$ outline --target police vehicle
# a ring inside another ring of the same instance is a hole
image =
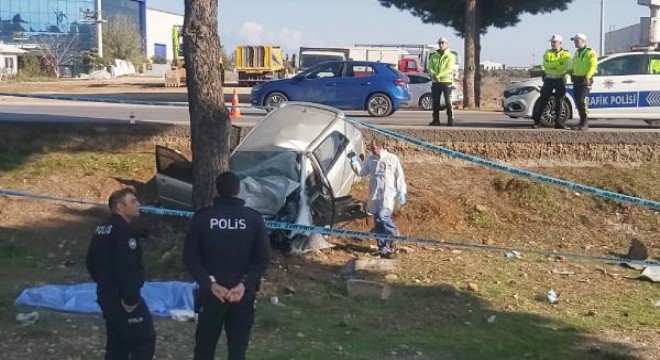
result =
[[[630,52],[611,54],[600,58],[599,63],[588,101],[589,119],[636,119],[643,120],[650,124],[660,120],[660,51],[632,51]],[[512,84],[505,89],[502,105],[504,113],[512,118],[531,118],[539,98],[542,81],[539,77],[530,80]],[[561,116],[565,119],[575,119],[579,118],[573,95],[573,87],[569,79],[567,86],[567,97],[563,100]],[[541,126],[554,127],[554,107],[555,101],[552,97],[542,112]]]

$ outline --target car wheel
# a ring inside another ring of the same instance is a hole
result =
[[[421,109],[427,111],[431,111],[433,106],[433,102],[431,94],[425,94],[420,98],[419,103],[419,105]]]
[[[269,94],[268,94],[264,100],[264,107],[269,111],[278,107],[283,103],[288,101],[289,100],[286,95],[280,92],[273,92]]]
[[[378,117],[383,117],[391,115],[393,112],[393,107],[392,102],[388,96],[384,94],[373,94],[367,101],[367,111],[371,116]]]
[[[541,126],[548,127],[555,127],[555,116],[554,112],[555,104],[555,98],[553,95],[548,101],[541,114],[541,118],[540,122]],[[564,121],[561,121],[565,123],[569,115],[569,105],[566,100],[563,99],[561,109],[561,119]]]

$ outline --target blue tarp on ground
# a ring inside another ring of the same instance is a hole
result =
[[[60,311],[76,313],[100,313],[101,311],[96,301],[96,283],[85,283],[73,285],[47,285],[25,289],[15,301],[15,306],[27,306],[45,308]],[[193,310],[193,301],[192,290],[197,286],[193,283],[171,281],[173,282],[146,282],[141,293],[153,315],[165,317],[170,317],[170,310]]]

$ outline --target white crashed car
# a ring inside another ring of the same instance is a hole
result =
[[[406,73],[406,75],[409,79],[408,89],[412,96],[409,107],[418,107],[423,110],[430,111],[432,110],[431,79],[429,75],[424,73]],[[463,102],[463,88],[461,82],[454,82],[452,86],[451,101],[453,104]],[[441,97],[441,110],[445,110],[444,97]]]
[[[241,178],[241,192],[239,196],[246,201],[246,205],[262,213],[266,219],[305,225],[332,226],[339,223],[366,216],[361,203],[349,195],[352,186],[358,179],[351,168],[348,153],[363,154],[363,137],[361,131],[346,121],[343,112],[330,107],[311,103],[287,102],[265,116],[231,153],[229,168]],[[192,209],[192,162],[176,150],[156,146],[156,181],[159,201],[164,205]]]
[[[589,119],[639,119],[651,122],[660,120],[660,74],[652,64],[660,62],[660,52],[635,51],[608,55],[599,59],[599,63],[588,102]],[[503,110],[505,114],[512,118],[531,118],[535,107],[540,96],[542,81],[539,77],[530,80],[516,83],[509,86],[504,90]],[[567,95],[563,102],[561,116],[567,119],[579,119],[573,96],[573,87],[569,80],[567,87]],[[541,125],[550,127],[554,126],[554,105],[555,99],[552,97],[542,112]]]

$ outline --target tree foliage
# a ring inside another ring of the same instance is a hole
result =
[[[573,0],[483,0],[478,3],[479,20],[479,29],[481,34],[485,34],[490,27],[502,29],[516,25],[520,22],[521,15],[528,13],[534,15],[551,12],[557,10],[561,11],[566,10],[568,6]],[[424,23],[433,24],[439,24],[450,27],[455,30],[457,35],[462,37],[464,33],[465,17],[464,18],[466,0],[378,0],[382,5],[389,8],[393,6],[401,10],[409,11],[413,15],[420,18]]]
[[[111,16],[103,26],[103,53],[105,62],[110,63],[115,59],[120,59],[129,61],[137,66],[145,61],[142,38],[138,29],[134,21],[127,15],[121,13],[116,15]]]
[[[36,51],[40,56],[48,72],[54,74],[58,79],[60,76],[60,66],[73,62],[79,56],[79,41],[78,36],[75,32],[70,34],[62,34],[42,35],[35,37],[37,46]]]
[[[26,78],[34,78],[38,77],[43,76],[41,65],[41,59],[36,53],[32,52],[27,52],[18,58],[18,66],[20,75]]]
[[[478,97],[480,93],[480,74],[478,61],[480,57],[480,36],[486,33],[491,27],[502,28],[514,26],[520,22],[520,17],[526,13],[535,15],[560,10],[566,10],[568,6],[573,0],[378,0],[382,5],[389,8],[395,7],[403,11],[408,11],[413,15],[421,19],[423,23],[438,24],[453,28],[457,35],[465,38],[464,91],[464,105],[468,107],[475,105],[475,91]],[[471,13],[467,13],[469,3],[471,9],[477,8]],[[435,34],[431,37],[438,37],[442,34]],[[480,105],[477,98],[476,105]],[[477,27],[468,26],[473,24]],[[468,29],[474,30],[469,33]]]

